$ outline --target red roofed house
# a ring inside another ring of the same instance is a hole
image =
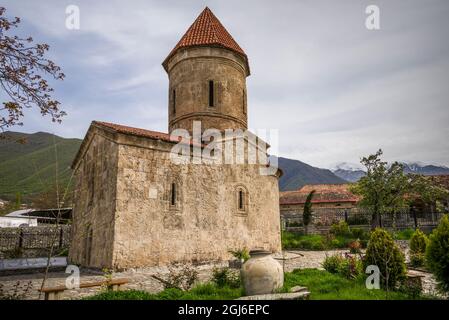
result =
[[[349,184],[320,184],[318,185],[306,185],[295,191],[286,191],[280,193],[280,210],[282,219],[285,221],[295,222],[300,224],[302,221],[302,216],[305,202],[307,197],[312,190],[316,190],[312,200],[312,206],[314,213],[314,223],[330,224],[334,218],[330,213],[335,213],[347,211],[355,208],[360,198],[349,191]],[[331,219],[331,221],[327,221],[327,219]]]
[[[281,251],[280,234],[278,172],[262,176],[261,169],[266,169],[266,164],[249,164],[247,157],[244,164],[197,164],[192,161],[182,164],[172,162],[173,147],[178,145],[179,139],[164,133],[105,122],[93,121],[73,162],[75,187],[71,247],[68,257],[71,263],[97,268],[123,268],[165,265],[178,262],[213,261],[227,260],[231,257],[229,250],[248,249],[262,249],[274,252]],[[250,73],[247,55],[207,7],[199,16],[163,62],[163,67],[168,75],[168,132],[179,129],[192,133],[194,121],[201,121],[202,130],[214,128],[222,132],[226,129],[247,130],[247,99],[246,78]],[[188,149],[205,145],[188,140],[182,143]],[[122,107],[124,116],[133,109]],[[249,147],[249,140],[245,140],[245,148]],[[194,154],[189,160],[198,160]]]

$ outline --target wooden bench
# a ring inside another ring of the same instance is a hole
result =
[[[111,280],[99,281],[95,282],[85,283],[81,283],[79,287],[80,288],[87,288],[101,286],[105,286],[109,290],[116,291],[120,290],[120,286],[127,284],[129,282],[128,279],[113,279]],[[59,286],[55,287],[49,287],[38,290],[45,294],[45,300],[60,300],[62,294],[65,290],[73,290],[65,286]],[[74,290],[79,288],[73,288]]]

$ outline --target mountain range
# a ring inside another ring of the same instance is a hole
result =
[[[19,192],[23,197],[25,202],[34,195],[47,191],[56,185],[56,176],[59,185],[64,187],[68,185],[71,175],[70,165],[82,141],[76,138],[70,139],[61,137],[45,132],[39,132],[32,134],[8,131],[0,135],[0,199],[12,200]],[[330,169],[318,168],[297,160],[279,157],[278,164],[283,173],[279,181],[279,186],[281,191],[295,190],[307,184],[339,184],[358,181],[365,173],[360,165],[355,165],[347,163],[341,163]],[[416,163],[405,163],[404,168],[405,172],[410,172],[428,175],[449,174],[449,168],[441,166]]]
[[[433,164],[427,164],[419,162],[399,162],[403,165],[405,173],[411,173],[431,176],[432,175],[449,175],[449,168],[444,166]],[[331,170],[335,175],[341,178],[350,182],[356,182],[362,177],[366,174],[362,166],[354,164],[344,162],[338,164],[334,166]]]

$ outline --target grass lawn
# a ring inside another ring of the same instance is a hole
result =
[[[405,293],[394,291],[387,293],[383,290],[367,290],[363,278],[353,280],[349,280],[339,275],[316,269],[298,269],[285,275],[285,280],[283,292],[288,292],[291,287],[300,285],[307,287],[311,294],[309,299],[314,300],[407,300],[414,298]],[[167,289],[157,294],[152,294],[142,291],[132,290],[103,292],[84,299],[91,300],[232,300],[244,295],[243,289],[239,288],[219,287],[212,283],[208,283],[199,285],[188,291],[182,291],[178,289]],[[431,297],[420,297],[424,298],[428,299]]]
[[[329,237],[323,235],[317,234],[311,234],[307,235],[283,231],[282,236],[282,245],[283,249],[291,249],[314,250],[320,250],[339,249],[348,248],[349,243],[358,239],[360,240],[363,246],[366,246],[367,241],[351,235],[340,235]]]
[[[395,291],[391,291],[387,294],[385,290],[368,290],[365,286],[365,278],[350,280],[339,275],[330,273],[324,270],[312,269],[297,269],[290,273],[285,273],[285,281],[284,288],[288,289],[296,285],[306,286],[311,293],[310,300],[407,300],[413,298],[406,293]]]
[[[151,294],[143,291],[133,290],[103,292],[96,295],[84,298],[87,300],[230,300],[235,299],[244,295],[244,292],[242,288],[219,287],[213,283],[206,283],[204,284],[200,284],[188,291],[183,291],[179,289],[171,288],[173,289],[166,289],[156,294]]]

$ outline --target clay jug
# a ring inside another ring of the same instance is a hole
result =
[[[273,258],[269,252],[262,250],[255,250],[250,252],[251,258],[244,263],[241,270],[241,274],[246,294],[247,295],[269,294],[274,292],[283,286],[284,276],[282,266]]]

